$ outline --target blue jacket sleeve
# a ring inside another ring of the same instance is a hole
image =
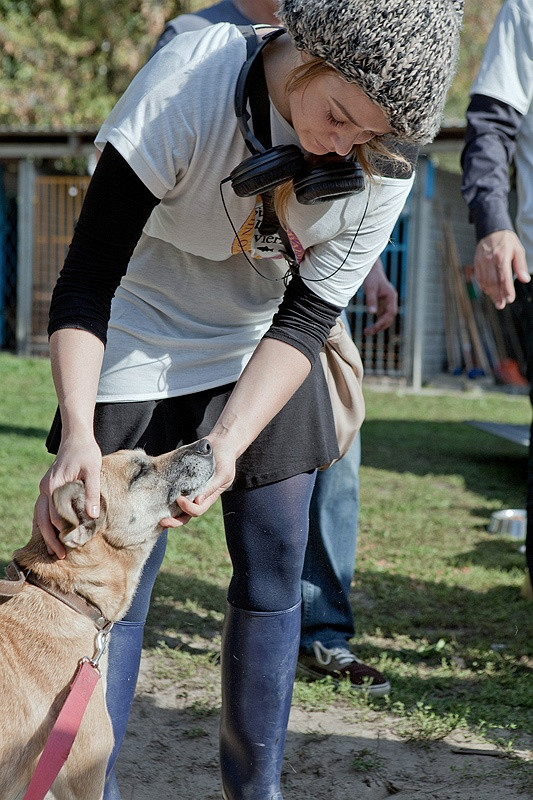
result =
[[[470,210],[470,221],[474,223],[477,241],[493,232],[499,230],[514,230],[508,207],[508,196],[510,187],[509,170],[515,150],[515,140],[524,116],[508,104],[482,94],[473,94],[467,110],[467,125],[464,148],[461,157],[461,164],[463,172],[462,187],[462,194]]]
[[[162,48],[177,35],[177,31],[173,25],[172,21],[166,25],[164,30],[159,37],[155,45],[150,54],[149,59]]]

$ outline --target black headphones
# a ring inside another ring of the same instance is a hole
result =
[[[286,32],[283,28],[277,29],[259,41],[253,26],[240,28],[247,41],[247,59],[239,74],[235,90],[234,107],[240,131],[252,156],[233,169],[229,177],[234,192],[240,197],[248,197],[267,192],[292,178],[297,201],[306,205],[342,198],[361,191],[364,187],[364,176],[360,165],[354,160],[333,155],[314,159],[310,162],[297,145],[283,145],[272,147],[270,128],[270,107],[261,53],[267,44]],[[254,128],[253,134],[249,126],[250,114],[246,108],[249,100]],[[264,145],[257,137],[260,130]]]

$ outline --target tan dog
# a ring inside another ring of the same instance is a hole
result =
[[[124,616],[132,600],[145,562],[162,530],[160,520],[180,512],[175,500],[179,494],[197,496],[213,474],[214,460],[208,440],[202,440],[159,457],[149,457],[141,450],[123,451],[104,457],[101,478],[101,515],[96,521],[88,517],[84,509],[84,485],[78,480],[54,491],[53,501],[66,524],[59,537],[68,550],[64,560],[51,559],[40,535],[34,535],[26,546],[16,552],[14,558],[23,570],[29,569],[40,582],[60,592],[77,594],[96,606],[107,620],[116,621]],[[19,594],[0,602],[0,800],[21,800],[81,658],[94,656],[97,629],[89,617],[79,613],[38,586],[25,582]],[[113,745],[111,725],[106,709],[104,681],[98,681],[69,756],[47,797],[56,800],[98,800],[102,797],[106,765]]]

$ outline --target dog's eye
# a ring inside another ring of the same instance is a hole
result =
[[[136,481],[143,476],[149,471],[150,465],[145,462],[140,462],[137,468],[130,481],[130,486]]]

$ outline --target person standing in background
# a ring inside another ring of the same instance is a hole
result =
[[[302,624],[298,674],[315,681],[329,675],[335,682],[348,678],[353,689],[369,691],[374,697],[389,694],[391,684],[382,673],[358,659],[350,650],[349,641],[355,634],[355,623],[349,596],[355,565],[359,504],[359,473],[361,446],[359,433],[348,453],[328,469],[318,472],[310,507],[310,527],[302,577]],[[223,0],[191,14],[181,14],[167,23],[150,56],[155,54],[178,34],[219,22],[228,22],[240,25],[258,23],[279,26],[280,22],[276,15],[277,0]],[[362,286],[369,314],[377,314],[376,321],[363,332],[371,336],[390,327],[397,313],[397,291],[386,277],[382,262],[378,258]]]
[[[474,260],[475,275],[481,289],[490,297],[498,310],[513,302],[523,325],[526,344],[527,375],[530,385],[530,400],[533,406],[533,285],[531,281],[533,268],[533,0],[506,0],[497,17],[489,37],[478,74],[471,89],[471,97],[467,112],[467,127],[461,161],[463,173],[462,192],[474,224],[477,243]],[[533,580],[533,425],[532,421],[528,459],[526,559],[529,574],[524,587],[524,595],[533,598],[532,584]],[[509,211],[510,167],[514,162],[518,203],[515,229]]]

